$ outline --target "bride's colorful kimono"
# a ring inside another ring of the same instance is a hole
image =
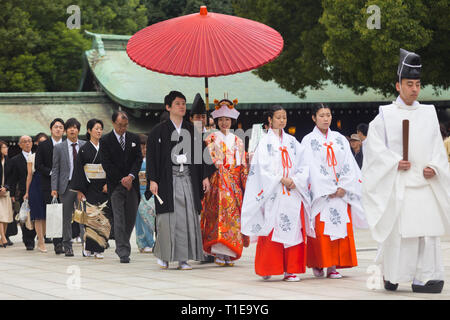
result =
[[[230,132],[225,136],[222,132],[218,131],[209,135],[205,140],[213,162],[217,169],[215,173],[210,177],[211,190],[204,196],[201,217],[201,225],[204,251],[212,255],[217,255],[217,254],[229,256],[231,260],[238,260],[241,256],[244,244],[244,237],[241,233],[241,209],[246,180],[248,173],[248,167],[245,155],[244,145],[241,139]]]

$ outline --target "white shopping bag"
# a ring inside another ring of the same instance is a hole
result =
[[[58,203],[57,198],[53,197],[51,204],[46,204],[46,237],[51,238],[62,238],[62,225],[63,207],[62,203]]]

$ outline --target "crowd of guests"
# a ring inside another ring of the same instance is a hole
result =
[[[236,100],[215,100],[215,109],[208,118],[204,100],[197,93],[190,114],[190,121],[186,121],[186,97],[180,92],[172,91],[165,98],[166,113],[148,135],[128,132],[128,115],[121,110],[112,115],[113,131],[103,135],[103,120],[91,119],[86,125],[86,142],[78,138],[82,126],[77,119],[54,119],[50,124],[50,136],[40,132],[34,139],[37,150],[32,154],[33,141],[30,136],[22,136],[18,142],[22,152],[10,160],[7,156],[9,147],[1,140],[1,188],[0,235],[2,248],[8,245],[8,226],[15,224],[12,203],[28,201],[30,209],[29,223],[20,223],[24,243],[27,250],[33,250],[37,239],[37,250],[47,253],[46,222],[46,206],[56,201],[62,203],[62,238],[52,238],[54,253],[74,256],[72,244],[76,227],[82,240],[82,256],[102,259],[111,239],[115,240],[115,251],[121,263],[129,263],[131,252],[130,238],[134,227],[139,253],[154,253],[161,268],[166,270],[171,262],[177,262],[180,270],[192,270],[189,260],[213,262],[219,266],[233,266],[250,242],[256,242],[255,272],[265,279],[282,274],[285,281],[299,281],[297,274],[305,272],[306,267],[312,268],[315,276],[337,279],[343,277],[337,269],[355,267],[357,262],[353,227],[368,228],[361,201],[362,193],[361,171],[369,125],[362,123],[357,126],[356,133],[348,137],[329,129],[333,119],[330,107],[319,103],[313,111],[314,130],[299,141],[284,131],[288,120],[286,111],[279,105],[272,106],[267,113],[266,122],[257,138],[252,138],[253,151],[247,151],[243,140],[233,133],[239,114]],[[79,225],[73,221],[73,213],[78,207],[86,213],[86,221]],[[197,151],[195,144],[199,132],[202,139],[202,149]],[[193,148],[176,148],[182,140]]]
[[[247,152],[243,140],[233,133],[239,114],[236,108],[237,102],[226,99],[215,101],[215,109],[208,118],[204,102],[199,93],[195,98],[190,116],[190,122],[183,120],[186,113],[186,99],[182,93],[173,91],[165,99],[166,112],[161,116],[161,122],[147,135],[135,135],[127,130],[128,116],[120,110],[112,115],[113,131],[103,136],[103,120],[91,119],[86,125],[86,142],[78,138],[82,126],[76,118],[65,120],[57,118],[50,123],[50,136],[40,132],[33,140],[37,148],[35,153],[31,152],[33,144],[31,137],[22,136],[18,142],[22,152],[10,160],[7,156],[7,145],[2,142],[2,192],[9,192],[10,203],[28,201],[33,229],[29,229],[21,222],[23,241],[27,250],[34,250],[37,237],[37,249],[44,254],[50,241],[46,237],[46,206],[56,200],[62,204],[62,238],[52,238],[54,253],[74,256],[72,245],[77,230],[82,240],[82,256],[101,259],[110,239],[116,240],[116,252],[121,262],[128,263],[131,251],[129,240],[132,230],[136,228],[136,240],[139,251],[143,253],[154,252],[161,267],[165,268],[173,261],[178,261],[181,269],[189,269],[188,260],[212,261],[221,266],[232,266],[240,257],[244,247],[249,245],[250,238],[241,232],[241,214],[251,158],[259,156],[257,152]],[[193,164],[194,152],[172,154],[177,141],[170,142],[174,131],[180,136],[182,128],[195,135],[193,129],[202,133],[203,149],[210,158],[198,165]],[[287,121],[285,109],[275,105],[267,114],[264,136],[273,133],[286,135],[291,140],[288,144],[301,146],[299,142],[282,131]],[[15,223],[12,205],[6,210],[2,210],[0,235],[3,244],[7,244],[7,225]],[[331,123],[331,110],[322,105],[315,114],[314,121],[326,133]],[[90,220],[80,225],[71,219],[76,208],[83,208]],[[296,189],[286,166],[286,181],[283,190]],[[354,175],[359,178],[358,167],[354,161],[349,163]],[[359,135],[367,134],[366,127],[351,137],[360,140]],[[271,258],[270,250],[263,250],[268,257],[258,256],[257,261]],[[298,151],[296,161],[303,162],[302,152]],[[322,125],[323,112],[327,113],[327,120]],[[345,153],[352,154],[347,143]],[[165,201],[155,200],[156,195]],[[336,151],[339,161],[341,155]],[[285,154],[290,162],[289,153]]]

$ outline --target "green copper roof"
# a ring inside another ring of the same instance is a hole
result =
[[[81,124],[80,135],[86,134],[86,124],[88,120],[94,118],[101,119],[104,123],[104,133],[108,132],[112,130],[111,116],[115,106],[104,93],[86,92],[59,92],[57,93],[0,93],[0,137],[8,139],[16,139],[23,135],[35,136],[37,133],[42,132],[49,134],[49,125],[52,119],[59,118],[66,120],[74,116]],[[143,120],[132,118],[129,123],[129,130],[133,132],[147,133],[149,130],[148,123]]]
[[[85,52],[89,67],[102,88],[112,100],[128,108],[151,109],[161,109],[164,97],[171,90],[181,91],[186,96],[188,104],[192,103],[194,96],[198,91],[204,98],[204,79],[166,75],[151,71],[137,65],[126,55],[126,44],[131,36],[107,35],[95,34],[87,32],[88,35],[93,37],[93,49]],[[357,95],[348,88],[341,88],[329,83],[321,90],[309,90],[304,100],[282,89],[273,81],[264,81],[251,72],[247,72],[226,76],[209,78],[209,87],[210,107],[215,99],[222,99],[226,91],[230,99],[239,99],[238,109],[262,109],[274,104],[281,104],[288,108],[300,108],[310,104],[319,102],[330,103],[385,102],[394,101],[395,97],[385,97],[371,90],[362,95]],[[433,88],[427,87],[421,91],[420,101],[429,101],[450,100],[450,90],[445,91],[439,96],[435,96]]]

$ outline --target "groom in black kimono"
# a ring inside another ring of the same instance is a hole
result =
[[[178,261],[178,269],[190,271],[191,267],[186,260],[194,260],[201,261],[203,257],[202,242],[198,216],[202,208],[201,201],[204,192],[208,192],[210,187],[207,167],[201,154],[195,155],[195,150],[204,151],[204,144],[201,133],[195,134],[194,127],[190,122],[183,119],[186,114],[186,99],[182,93],[177,91],[171,91],[165,98],[165,106],[170,115],[169,120],[163,122],[154,127],[149,136],[147,144],[147,161],[146,174],[150,183],[150,191],[161,198],[162,203],[155,199],[156,213],[156,226],[157,234],[154,253],[161,268],[167,269],[169,262]],[[212,164],[212,160],[208,162],[205,158],[206,163]]]

